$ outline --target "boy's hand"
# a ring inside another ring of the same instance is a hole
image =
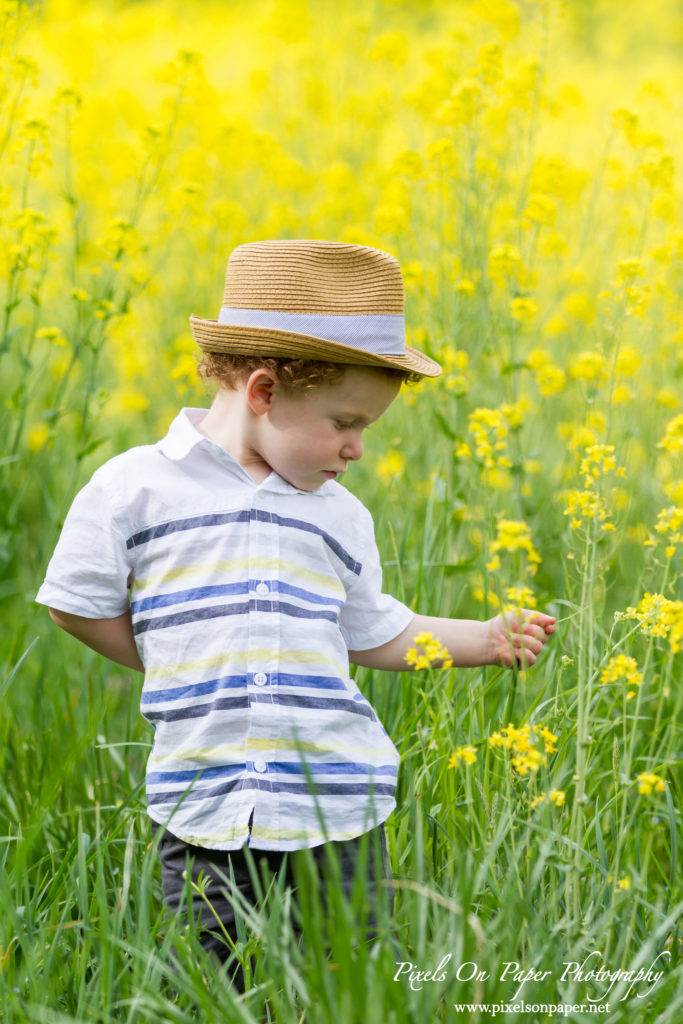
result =
[[[556,631],[556,618],[533,610],[522,609],[520,612],[506,612],[486,621],[489,652],[488,664],[512,667],[516,665],[522,669],[532,666],[550,635]]]
[[[66,631],[99,653],[117,663],[141,672],[145,670],[138,653],[133,634],[130,608],[118,617],[107,619],[95,619],[61,611],[50,607],[49,614],[53,621]]]

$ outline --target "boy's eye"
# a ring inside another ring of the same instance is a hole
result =
[[[333,422],[335,429],[342,431],[357,429],[364,431],[370,429],[370,424],[362,423],[356,420],[349,421],[334,419]]]
[[[334,424],[335,428],[340,431],[350,430],[356,428],[358,425],[354,422],[348,422],[336,420],[335,419]],[[362,427],[363,432],[370,429],[369,424]]]

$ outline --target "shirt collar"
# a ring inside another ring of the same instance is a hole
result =
[[[163,455],[173,461],[179,461],[187,457],[196,446],[200,445],[247,482],[255,489],[263,489],[277,493],[313,495],[325,496],[333,492],[335,481],[327,481],[315,491],[305,491],[295,487],[281,477],[273,470],[265,480],[258,485],[238,461],[220,445],[200,432],[197,427],[210,410],[204,408],[184,407],[177,415],[171,423],[168,431],[164,438],[157,442],[156,447]]]

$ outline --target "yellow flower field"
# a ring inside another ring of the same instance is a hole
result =
[[[554,977],[523,992],[532,1004],[585,1003],[605,994],[597,981],[559,983],[561,965],[599,950],[605,962],[625,970],[657,963],[665,974],[643,998],[623,978],[614,984],[604,1020],[676,1024],[682,1007],[680,846],[683,605],[683,71],[680,3],[602,0],[262,0],[184,4],[174,0],[50,0],[34,4],[0,0],[0,239],[3,472],[0,553],[5,621],[0,688],[8,708],[1,737],[5,795],[0,800],[4,924],[0,930],[0,1018],[42,1021],[120,1020],[451,1021],[455,1002],[504,1003],[515,993],[496,977],[499,961],[556,964]],[[354,948],[341,913],[332,972],[309,952],[283,962],[274,924],[261,920],[261,945],[245,943],[238,956],[257,956],[251,1003],[209,995],[219,983],[195,942],[175,979],[163,967],[174,929],[161,923],[141,789],[149,737],[137,713],[137,681],[58,631],[33,601],[71,499],[99,465],[121,450],[161,438],[180,407],[211,403],[198,377],[188,316],[217,317],[228,253],[241,242],[276,238],[326,238],[375,246],[399,257],[405,284],[408,341],[443,363],[442,378],[406,387],[370,435],[364,457],[344,482],[374,512],[387,589],[426,614],[481,619],[505,609],[537,608],[557,616],[558,631],[531,671],[452,669],[437,635],[415,636],[416,676],[359,671],[356,676],[402,755],[398,808],[387,830],[397,890],[393,926],[406,961],[435,966],[447,951],[483,967],[490,978],[413,988],[394,979],[396,956],[388,942],[376,956]],[[505,1019],[549,1020],[535,1010]]]

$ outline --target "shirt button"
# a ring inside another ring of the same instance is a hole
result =
[[[260,672],[254,675],[254,684],[261,686],[267,684],[268,679],[267,674]]]
[[[267,768],[266,762],[262,761],[256,761],[254,764],[255,771],[261,773],[266,772]]]
[[[269,593],[269,587],[267,583],[263,582],[259,582],[256,587],[256,592],[260,595],[264,595]]]

